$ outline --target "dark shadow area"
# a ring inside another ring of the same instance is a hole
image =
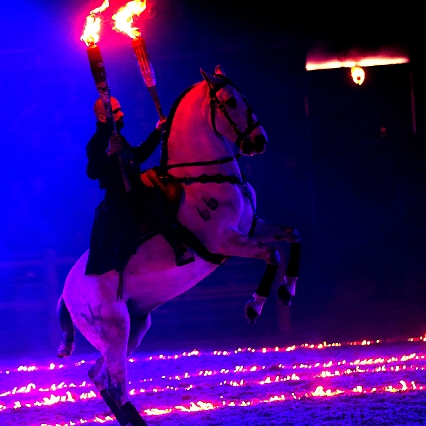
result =
[[[296,227],[302,236],[302,258],[296,298],[290,308],[281,305],[274,292],[285,271],[286,258],[261,317],[253,327],[244,318],[244,306],[254,292],[265,268],[263,263],[234,257],[193,289],[153,311],[153,324],[140,348],[144,351],[202,348],[220,349],[241,346],[270,346],[327,340],[376,339],[420,335],[425,333],[426,269],[424,259],[426,203],[425,93],[421,65],[422,52],[415,24],[404,35],[391,18],[379,25],[383,30],[375,43],[402,41],[410,44],[412,63],[368,68],[365,84],[357,86],[351,80],[347,69],[305,72],[305,58],[309,43],[321,35],[350,45],[349,35],[340,38],[342,23],[327,30],[315,20],[315,10],[308,11],[305,19],[292,20],[285,14],[278,14],[272,2],[241,11],[242,2],[178,1],[158,2],[155,17],[144,20],[142,27],[156,75],[164,112],[185,89],[201,79],[200,67],[211,73],[219,63],[250,103],[269,136],[269,144],[264,155],[239,160],[242,171],[256,190],[259,216],[268,221]],[[79,256],[87,249],[94,210],[103,195],[97,184],[86,177],[86,143],[96,129],[92,109],[97,93],[88,65],[85,45],[79,40],[85,16],[93,2],[65,2],[47,7],[40,2],[11,4],[0,20],[5,34],[0,53],[0,100],[5,107],[1,176],[4,185],[0,197],[3,228],[0,238],[0,358],[55,353],[61,336],[55,310],[67,273]],[[112,94],[119,98],[126,115],[126,137],[134,146],[145,139],[158,119],[151,97],[144,86],[128,39],[105,27],[101,44]],[[76,351],[89,352],[93,349],[78,333]],[[149,167],[159,164],[159,149],[145,165]],[[412,94],[415,93],[416,132],[413,132]],[[11,17],[24,29],[23,35],[16,35]],[[367,34],[373,33],[370,19],[366,21]]]

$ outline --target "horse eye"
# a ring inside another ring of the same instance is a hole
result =
[[[225,103],[228,107],[232,108],[236,108],[237,106],[237,101],[235,97],[231,97],[225,101]]]

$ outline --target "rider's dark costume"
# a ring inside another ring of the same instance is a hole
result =
[[[88,160],[86,172],[89,179],[97,179],[101,188],[105,190],[104,198],[96,209],[91,233],[89,254],[85,274],[102,274],[111,270],[122,271],[131,255],[135,254],[140,241],[142,223],[148,223],[157,227],[169,243],[175,250],[182,245],[174,227],[167,216],[162,193],[158,187],[153,188],[145,186],[140,179],[140,165],[155,151],[161,140],[161,132],[157,129],[151,132],[146,141],[133,148],[121,134],[123,147],[122,153],[131,191],[126,192],[117,153],[108,156],[107,150],[111,133],[109,125],[98,121],[96,131],[86,146],[86,152]]]

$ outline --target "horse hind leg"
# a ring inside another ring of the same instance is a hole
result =
[[[63,299],[63,295],[61,295],[58,301],[56,311],[59,321],[62,332],[61,340],[60,345],[57,352],[57,356],[60,358],[70,356],[75,346],[74,342],[75,338],[75,328],[68,310]]]
[[[109,374],[104,361],[105,361],[103,355],[97,359],[97,360],[93,366],[89,370],[88,375],[95,385],[104,401],[110,409],[114,416],[121,426],[126,426],[129,422],[128,418],[124,415],[114,400],[109,394],[107,389],[109,380]]]
[[[90,369],[88,374],[91,379],[99,391],[101,396],[114,415],[121,426],[127,425],[129,423],[133,426],[145,426],[146,422],[142,418],[136,409],[130,401],[125,402],[120,408],[116,400],[110,395],[111,389],[111,376],[105,363],[105,359],[102,355]],[[146,314],[131,317],[130,332],[127,347],[127,357],[138,347],[143,337],[149,328],[151,324],[150,314]]]
[[[142,339],[151,325],[151,317],[149,313],[135,318],[131,318],[130,332],[127,350],[127,358],[139,346]],[[108,372],[105,366],[105,360],[102,355],[89,370],[88,374],[90,379],[93,381],[98,390],[102,390],[106,388],[108,383]]]

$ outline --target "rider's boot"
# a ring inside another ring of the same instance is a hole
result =
[[[183,266],[196,260],[190,248],[183,243],[182,238],[178,230],[171,221],[166,210],[164,197],[159,187],[144,187],[143,192],[146,200],[145,205],[152,221],[169,244],[173,249],[175,257],[175,262],[177,266]]]

